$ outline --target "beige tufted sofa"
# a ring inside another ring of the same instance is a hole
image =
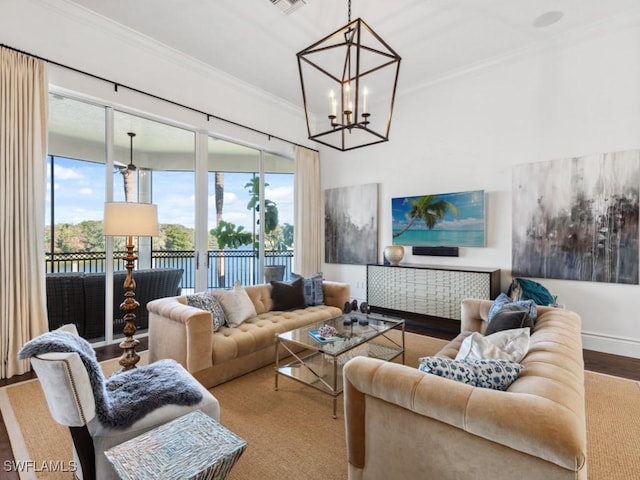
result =
[[[345,417],[350,480],[399,478],[414,479],[420,478],[492,480],[501,479],[587,479],[584,386],[584,371],[581,340],[581,321],[578,315],[567,310],[538,306],[538,320],[532,332],[529,352],[521,363],[526,367],[506,392],[475,387],[419,371],[415,366],[407,366],[360,357],[345,364]],[[474,331],[484,332],[491,301],[470,299],[462,302],[461,334],[445,346],[438,355],[454,358],[464,338]]]
[[[151,362],[165,358],[172,358],[184,366],[196,379],[209,388],[274,362],[275,358],[275,334],[315,322],[329,319],[341,315],[344,304],[349,300],[350,286],[345,283],[323,281],[324,304],[291,311],[272,311],[271,284],[266,284],[244,287],[254,305],[257,315],[234,328],[225,326],[213,333],[211,313],[188,305],[185,296],[161,298],[148,303],[149,319],[149,356]]]

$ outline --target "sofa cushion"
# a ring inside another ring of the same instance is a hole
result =
[[[434,356],[420,358],[420,364],[419,369],[424,372],[436,375],[474,386],[498,390],[506,390],[518,377],[520,372],[524,367],[518,363],[503,359],[494,359],[474,360],[467,362],[452,360],[448,358]]]
[[[214,332],[218,331],[227,321],[224,311],[217,298],[209,292],[201,292],[186,296],[187,305],[189,305],[210,312],[212,316],[212,324]]]
[[[233,328],[239,326],[245,321],[257,315],[255,307],[253,303],[242,285],[238,281],[231,290],[218,290],[211,293],[217,297],[224,311],[228,325]]]
[[[303,289],[304,281],[301,277],[290,283],[286,282],[274,281],[271,282],[272,289],[273,309],[277,311],[283,311],[297,309],[306,307],[305,298]]]
[[[459,361],[468,361],[486,359],[505,359],[520,363],[527,353],[530,345],[530,328],[519,328],[515,329],[501,331],[488,336],[484,336],[478,332],[474,332],[463,340],[455,359]]]
[[[493,302],[489,310],[487,318],[487,322],[491,322],[492,318],[501,311],[527,311],[533,322],[535,323],[537,316],[537,308],[536,303],[532,300],[515,301],[504,293],[500,293],[496,299]]]
[[[490,335],[500,331],[512,329],[517,329],[526,327],[533,328],[534,323],[528,311],[518,309],[522,307],[506,307],[495,314],[488,324],[485,331],[485,335]],[[511,308],[516,308],[513,310],[509,309]]]
[[[295,280],[299,278],[303,279],[304,284],[303,288],[306,305],[311,306],[324,304],[323,287],[323,276],[322,271],[313,275],[306,277],[295,273],[291,273],[292,280]]]

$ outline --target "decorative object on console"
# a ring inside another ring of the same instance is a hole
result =
[[[351,22],[351,0],[348,4],[348,24],[298,53],[297,57],[309,138],[330,147],[343,151],[388,141],[401,57],[360,18]],[[328,123],[312,119],[324,110],[328,113]],[[374,102],[369,97],[369,92],[376,97]],[[331,96],[326,97],[327,90]]]
[[[485,195],[483,190],[474,191],[392,198],[392,236],[394,245],[421,246],[485,247]]]
[[[404,247],[400,245],[393,245],[385,247],[384,252],[384,256],[387,261],[392,265],[398,265],[402,260],[404,256]]]
[[[343,308],[343,313],[347,314],[351,312],[352,310],[352,302],[350,301],[346,301]]]
[[[639,284],[639,245],[640,150],[608,153],[514,166],[512,170],[512,270],[514,277],[550,278],[571,280],[632,284]]]
[[[362,265],[376,262],[378,258],[378,183],[324,190],[325,202],[325,263],[353,264]]]
[[[103,232],[105,236],[127,236],[126,252],[125,256],[127,275],[124,282],[125,301],[119,306],[124,313],[125,324],[123,330],[126,339],[119,345],[123,352],[119,362],[123,370],[128,370],[135,367],[141,357],[134,350],[139,342],[133,336],[136,330],[134,311],[139,307],[139,303],[134,299],[136,285],[132,274],[137,258],[133,241],[133,236],[154,236],[159,234],[157,206],[153,204],[126,202],[106,202],[104,208]]]

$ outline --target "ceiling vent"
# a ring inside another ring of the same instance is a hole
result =
[[[272,4],[276,6],[284,13],[288,15],[292,13],[306,3],[305,0],[270,0]]]

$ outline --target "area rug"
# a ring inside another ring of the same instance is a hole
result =
[[[279,380],[279,391],[274,391],[274,366],[269,366],[211,389],[221,403],[221,423],[245,439],[249,446],[229,476],[228,480],[322,480],[329,479],[344,480],[347,476],[342,408],[342,396],[338,397],[338,420],[332,419],[332,400],[329,396],[285,377]],[[638,450],[640,443],[640,382],[589,372],[585,375],[588,446],[588,477],[594,480],[628,480],[640,478],[640,464]],[[4,387],[0,391],[0,409],[5,420],[16,459],[41,465],[45,462],[69,462],[71,458],[70,438],[67,430],[52,421],[38,381],[34,380]],[[418,357],[432,354],[440,349],[445,341],[418,335],[406,334],[406,364],[416,366]],[[21,472],[21,479],[71,479],[69,472],[34,472]],[[114,361],[105,365],[106,370],[115,367]]]

